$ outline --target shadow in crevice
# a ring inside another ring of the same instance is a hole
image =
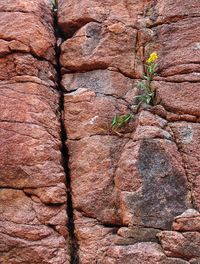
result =
[[[71,183],[70,170],[68,165],[69,159],[68,150],[66,145],[67,135],[64,122],[64,92],[61,85],[61,80],[62,78],[60,60],[59,62],[61,52],[60,49],[60,42],[65,41],[66,37],[59,28],[58,23],[57,11],[59,7],[57,5],[57,8],[54,7],[54,29],[57,42],[56,45],[55,49],[56,53],[56,63],[55,67],[57,74],[57,90],[59,91],[60,95],[59,107],[60,117],[61,135],[60,137],[62,146],[61,144],[62,163],[64,170],[66,178],[67,194],[67,210],[68,222],[67,226],[69,234],[69,241],[70,259],[71,257],[70,263],[73,264],[78,264],[79,262],[79,258],[78,253],[79,247],[78,242],[75,235],[74,216],[73,204],[72,200]]]

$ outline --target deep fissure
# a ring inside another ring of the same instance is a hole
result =
[[[60,94],[59,106],[60,112],[60,118],[61,134],[60,139],[61,137],[61,144],[62,163],[64,170],[66,179],[67,195],[67,211],[68,221],[67,226],[69,234],[69,241],[70,263],[73,264],[78,264],[79,262],[78,250],[79,248],[78,242],[75,235],[74,217],[73,206],[71,188],[71,184],[70,169],[68,165],[69,160],[69,156],[67,147],[66,146],[67,134],[64,123],[64,115],[63,117],[64,109],[64,92],[61,85],[61,81],[62,77],[61,72],[61,67],[59,59],[60,57],[60,47],[58,43],[57,41],[55,49],[56,53],[56,64],[55,66],[57,74],[57,88]],[[54,29],[56,40],[60,39],[64,40],[65,39],[58,25],[57,10],[58,9],[54,9]]]

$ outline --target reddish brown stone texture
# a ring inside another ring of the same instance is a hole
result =
[[[185,114],[198,117],[200,116],[200,101],[199,84],[197,83],[192,83],[184,82],[180,84],[181,83],[165,82],[157,82],[153,85],[155,85],[157,93],[157,102],[161,104],[170,112],[175,113],[181,115]]]
[[[136,243],[136,244],[123,247],[124,246],[114,246],[110,248],[107,252],[107,256],[104,259],[102,263],[107,264],[119,264],[123,263],[134,264],[140,263],[149,264],[189,264],[189,262],[176,258],[167,258],[165,254],[163,252],[161,246],[160,247],[157,243],[147,242],[142,242],[140,243]]]
[[[159,62],[160,76],[164,76],[166,80],[173,81],[199,81],[199,66],[198,64],[200,56],[199,47],[199,36],[195,29],[198,29],[200,25],[198,16],[200,9],[200,2],[196,0],[191,0],[189,6],[187,1],[183,0],[175,1],[170,0],[166,1],[159,0],[153,8],[148,12],[150,13],[151,25],[153,25],[152,32],[152,38],[146,48],[147,52],[150,49],[155,48],[159,54],[160,58]]]
[[[49,29],[50,25],[42,24],[38,18],[38,17],[31,13],[15,12],[1,12],[1,19],[5,22],[0,24],[0,36],[2,40],[7,41],[4,44],[4,50],[7,45],[9,50],[8,53],[15,51],[30,53],[36,56],[52,61],[54,60],[54,46],[55,40],[52,27]]]
[[[197,0],[192,0],[188,6],[188,0],[176,0],[178,1],[166,0],[167,1],[158,0],[155,5],[154,9],[155,14],[158,16],[156,22],[158,24],[169,22],[175,22],[182,19],[189,17],[198,17],[199,13],[199,1]]]
[[[200,244],[199,221],[199,216],[200,216],[199,212],[192,209],[189,209],[181,215],[175,218],[175,220],[173,223],[173,227],[174,231],[163,231],[158,234],[160,241],[166,255],[170,257],[178,257],[183,258],[187,260],[191,263],[198,263],[200,255]],[[182,233],[179,232],[182,231]]]
[[[144,5],[149,1],[140,1],[136,0],[132,1],[101,1],[88,1],[82,0],[80,1],[59,1],[60,5],[58,16],[58,22],[64,34],[71,37],[64,42],[61,47],[62,51],[60,61],[62,66],[68,70],[79,71],[85,71],[97,69],[104,69],[111,68],[119,71],[128,76],[138,76],[138,66],[136,70],[137,52],[137,32],[136,28],[139,27],[139,23],[144,11]]]
[[[118,70],[122,72],[126,75],[134,75],[134,64],[135,56],[133,50],[136,44],[136,30],[131,27],[127,27],[123,24],[119,22],[115,27],[111,24],[105,25],[94,22],[88,23],[79,30],[76,33],[73,37],[67,40],[62,44],[61,48],[62,52],[60,60],[62,66],[69,70],[78,71],[84,71],[96,69],[105,69],[111,66],[114,70]],[[126,43],[126,46],[123,44]]]
[[[116,231],[117,229],[113,227],[105,227],[101,225],[102,224],[95,219],[85,217],[79,213],[75,211],[75,220],[76,232],[76,236],[79,242],[79,259],[80,263],[85,264],[91,264],[96,263],[97,259],[100,263],[103,263],[103,260],[105,255],[108,248],[111,244],[115,236]]]
[[[179,124],[173,121],[183,120],[187,125],[199,121],[199,95],[198,88],[199,74],[199,50],[198,36],[193,29],[199,26],[198,16],[199,2],[194,0],[187,9],[187,1],[102,1],[89,1],[59,1],[58,23],[66,39],[61,46],[62,86],[65,92],[64,119],[68,139],[66,143],[69,151],[69,166],[71,173],[72,200],[75,211],[75,233],[79,246],[79,263],[103,263],[107,264],[126,263],[198,263],[198,254],[186,259],[184,243],[178,248],[182,255],[172,254],[168,256],[163,242],[159,246],[156,235],[159,229],[170,230],[174,219],[181,222],[176,217],[192,206],[192,201],[198,208],[198,164],[198,153],[191,142],[198,145],[198,137],[185,145],[180,143]],[[145,111],[140,110],[135,120],[131,122],[127,128],[120,131],[121,135],[112,132],[109,127],[113,116],[117,113],[132,112],[130,105],[133,101],[137,91],[136,86],[137,81],[130,78],[138,78],[142,75],[144,59],[154,50],[159,54],[159,73],[155,83],[157,106],[153,108],[146,107]],[[189,218],[186,225],[193,235],[187,237],[187,242],[194,238],[198,241],[196,218]],[[182,226],[179,222],[174,222],[173,227],[180,228],[175,232],[184,237]],[[186,136],[186,141],[190,139],[190,135]],[[172,252],[174,246],[172,241],[171,243]],[[195,155],[188,156],[193,151]],[[197,242],[194,246],[199,247]]]
[[[63,35],[60,60],[62,80],[61,84],[64,94],[64,112],[62,116],[67,136],[66,144],[69,154],[69,165],[71,181],[72,208],[68,220],[66,213],[67,200],[66,196],[65,175],[62,164],[60,110],[61,101],[58,93],[55,89],[56,72],[53,66],[56,62],[55,57],[55,36],[53,25],[52,3],[47,0],[21,1],[0,1],[1,22],[0,27],[0,151],[2,155],[0,165],[0,263],[7,264],[28,263],[26,264],[47,263],[65,264],[70,263],[70,254],[76,263],[87,264],[139,264],[198,264],[200,259],[199,250],[199,212],[192,209],[186,210],[193,206],[200,211],[199,188],[199,152],[197,148],[199,141],[199,93],[198,89],[199,75],[199,37],[198,33],[200,4],[198,0],[187,1],[115,0],[97,1],[82,0],[78,1],[59,0],[58,25]],[[111,120],[116,113],[130,113],[135,110],[131,106],[137,93],[137,79],[142,76],[144,59],[154,50],[159,54],[159,71],[155,83],[157,106],[140,108],[134,120],[126,127],[116,132],[110,128]],[[68,221],[72,222],[74,214],[74,239],[72,226],[70,240],[66,226]]]
[[[43,60],[39,60],[33,57],[32,55],[28,54],[19,53],[17,52],[0,58],[0,80],[3,81],[10,80],[14,82],[31,82],[53,86],[54,86],[55,74],[55,70],[53,66],[48,62]]]
[[[137,0],[129,1],[117,0],[119,1],[108,0],[102,1],[104,0],[96,1],[98,0],[93,0],[91,6],[91,1],[87,0],[83,0],[79,1],[76,0],[71,2],[68,1],[58,0],[59,6],[59,24],[64,33],[72,33],[86,24],[95,21],[99,23],[103,23],[106,21],[119,21],[125,24],[137,27],[138,21],[138,17],[142,15],[144,11],[144,7],[148,0],[141,1]]]
[[[197,211],[193,209],[189,209],[182,214],[176,217],[173,223],[173,230],[180,231],[200,231],[200,213]]]
[[[200,155],[198,147],[200,142],[200,126],[198,123],[180,122],[176,122],[178,123],[170,124],[170,126],[174,133],[175,139],[179,147],[185,167],[186,173],[191,186],[194,203],[195,207],[199,210],[200,210],[200,176],[199,159]]]
[[[68,144],[70,158],[69,163],[71,170],[72,191],[74,206],[74,208],[82,212],[87,216],[95,218],[104,223],[113,224],[120,224],[120,220],[118,210],[117,197],[114,184],[114,180],[115,168],[120,155],[120,153],[124,143],[115,136],[106,136],[102,137],[97,135],[89,138],[85,138],[74,142],[70,140]],[[109,154],[112,153],[112,156]]]
[[[62,164],[60,132],[59,95],[57,91],[53,89],[55,85],[55,70],[52,64],[55,60],[55,54],[54,50],[55,42],[52,8],[50,1],[43,0],[27,1],[0,1],[1,22],[0,27],[0,109],[0,150],[1,154],[0,167],[0,264],[15,264],[24,263],[31,264],[70,263],[70,254],[68,248],[69,237],[67,227],[65,174]]]

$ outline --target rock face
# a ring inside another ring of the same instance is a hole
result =
[[[200,264],[200,152],[198,148],[200,141],[200,95],[199,91],[200,71],[199,15],[200,11],[200,2],[196,0],[187,1],[157,0],[116,0],[58,0],[53,3],[48,0],[0,0],[0,157],[0,264],[96,264]],[[142,105],[135,107],[138,92],[137,83],[143,77],[145,60],[153,50],[159,54],[158,73],[151,85],[156,90],[155,106]],[[115,114],[134,113],[134,117],[127,126],[117,130],[111,128],[112,119]]]
[[[177,217],[193,205],[199,210],[199,188],[198,151],[193,144],[198,144],[199,97],[198,84],[199,61],[198,36],[192,28],[198,27],[199,20],[197,16],[200,4],[193,0],[188,9],[186,1],[135,1],[84,1],[59,1],[58,18],[59,27],[66,39],[61,46],[60,62],[62,69],[62,86],[65,93],[64,112],[64,120],[68,138],[66,143],[69,153],[69,167],[71,171],[71,185],[76,237],[79,245],[79,263],[186,263],[198,261],[199,237],[197,220],[187,219],[188,233],[181,227],[177,230],[171,231],[173,220],[176,219],[173,226],[179,226]],[[137,78],[141,77],[145,58],[153,51],[157,51],[159,55],[159,74],[153,84],[156,90],[156,107],[140,111],[137,115],[136,120],[131,122],[128,127],[120,132],[120,136],[109,129],[112,118],[116,113],[128,113],[137,91]],[[187,244],[191,244],[191,250],[196,253],[187,256]],[[157,243],[160,238],[161,246]],[[166,230],[160,233],[159,229]],[[181,241],[176,242],[179,236]]]
[[[0,40],[0,92],[0,150],[1,154],[0,163],[0,263],[7,264],[28,263],[32,264],[69,263],[68,239],[66,205],[66,196],[65,175],[62,164],[60,135],[61,131],[59,111],[59,94],[55,87],[55,71],[53,65],[55,61],[55,54],[54,50],[55,42],[52,8],[48,1],[29,1],[19,0],[17,1],[0,1]]]

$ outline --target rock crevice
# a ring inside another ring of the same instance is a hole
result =
[[[0,140],[0,264],[97,264],[200,264],[199,212],[200,208],[200,154],[197,147],[200,143],[199,80],[199,33],[193,29],[200,27],[198,19],[199,1],[191,0],[190,6],[186,0],[156,0],[116,0],[58,0],[58,9],[54,8],[49,0],[0,0]],[[155,106],[142,105],[132,121],[127,126],[116,132],[111,129],[112,118],[117,114],[132,113],[135,96],[138,94],[137,82],[143,76],[145,60],[153,50],[159,54],[159,65],[158,74],[152,84],[156,91]]]

